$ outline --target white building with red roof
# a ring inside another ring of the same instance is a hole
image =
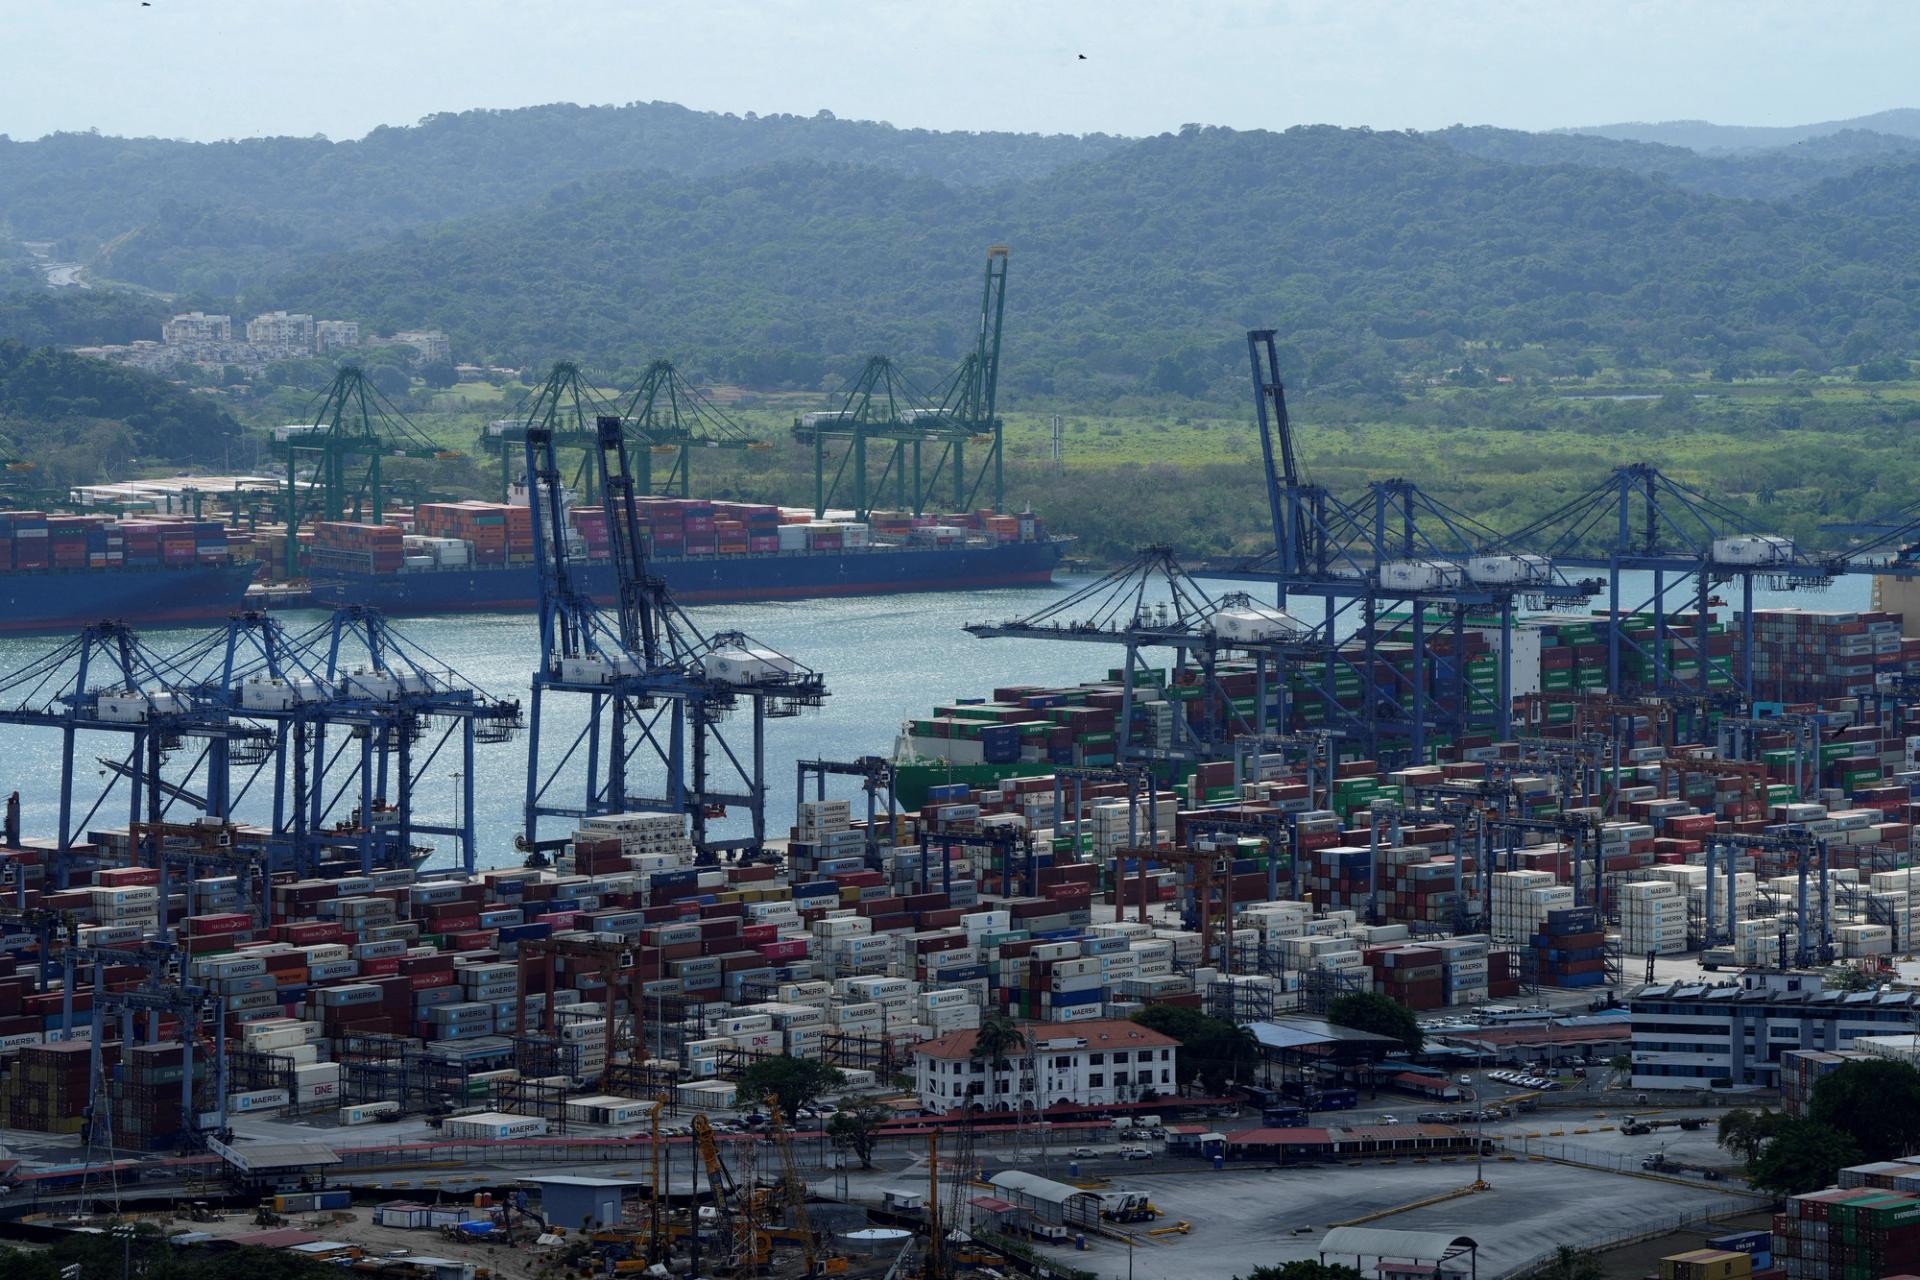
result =
[[[958,1030],[915,1046],[915,1086],[922,1108],[942,1113],[971,1103],[989,1112],[1044,1108],[1061,1102],[1093,1106],[1135,1102],[1150,1096],[1171,1096],[1177,1091],[1176,1056],[1180,1045],[1175,1039],[1131,1021],[1112,1019],[1065,1024],[1019,1023],[1026,1044],[1005,1059],[1006,1070],[974,1056],[977,1030]]]

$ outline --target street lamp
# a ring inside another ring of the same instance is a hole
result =
[[[1475,1179],[1471,1188],[1476,1191],[1490,1189],[1483,1176],[1484,1144],[1484,1110],[1480,1105],[1477,1088],[1473,1086],[1472,1076],[1463,1074],[1458,1077],[1459,1084],[1467,1090],[1475,1111]]]

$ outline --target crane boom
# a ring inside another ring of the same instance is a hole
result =
[[[807,1188],[799,1169],[777,1100],[769,1098],[767,1102],[769,1135],[777,1151],[781,1167],[781,1182],[794,1227],[800,1237],[805,1261],[805,1274],[810,1278],[818,1273],[820,1260],[817,1252],[816,1241],[806,1207]]]
[[[619,624],[623,646],[643,659],[647,670],[654,670],[659,664],[659,638],[656,617],[657,591],[647,572],[645,543],[641,534],[636,497],[636,482],[631,470],[625,431],[619,416],[600,416],[597,421],[598,466],[608,521],[611,552],[619,586]]]
[[[1282,381],[1279,374],[1274,330],[1257,330],[1247,333],[1273,538],[1283,575],[1290,575],[1300,570],[1308,560],[1300,478]]]

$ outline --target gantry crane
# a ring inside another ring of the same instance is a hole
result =
[[[644,979],[635,964],[634,948],[628,943],[600,940],[593,934],[562,934],[547,938],[524,940],[516,970],[519,988],[515,1009],[515,1040],[525,1044],[527,1033],[527,1004],[530,971],[539,971],[544,999],[540,1015],[547,1049],[559,1044],[555,998],[558,959],[590,967],[602,983],[604,1064],[598,1076],[601,1087],[608,1090],[621,1055],[639,1056],[645,1043]],[[618,1002],[624,994],[628,1008],[626,1019],[619,1016]]]
[[[583,586],[567,546],[563,500],[551,437],[543,428],[529,428],[526,445],[536,561],[541,584],[539,668],[533,677],[532,724],[522,844],[537,851],[539,818],[635,811],[687,813],[695,846],[708,859],[724,849],[759,851],[765,844],[765,722],[818,706],[826,695],[822,676],[736,630],[704,635],[675,603],[663,580],[649,570],[625,435],[617,416],[598,420],[595,456],[606,508],[617,599],[598,602]],[[543,741],[543,702],[552,693],[586,695],[586,722],[558,758]],[[707,823],[733,806],[747,809],[750,835],[724,840],[709,838]],[[547,797],[585,747],[583,801],[564,804]],[[664,794],[647,795],[638,790],[634,762],[650,758],[664,774]],[[751,745],[739,750],[723,731],[723,721],[743,705],[750,720]],[[725,781],[711,776],[717,764]]]
[[[654,360],[647,367],[633,389],[623,397],[620,414],[631,444],[635,447],[635,488],[640,495],[657,493],[689,497],[691,454],[695,449],[729,451],[768,448],[708,396],[685,380],[670,360]],[[671,456],[665,474],[656,477],[653,454]]]
[[[975,637],[1034,639],[1119,646],[1125,653],[1120,679],[1123,699],[1116,726],[1116,762],[1147,762],[1165,773],[1179,763],[1221,757],[1235,736],[1275,732],[1286,724],[1286,674],[1289,660],[1320,651],[1324,644],[1308,625],[1278,609],[1256,604],[1241,593],[1215,598],[1199,585],[1167,546],[1149,546],[1126,563],[1023,618],[965,626]],[[1146,685],[1161,700],[1152,662],[1156,653],[1168,653],[1199,682],[1206,704],[1198,720],[1189,717],[1180,703],[1162,735],[1135,734],[1133,720]],[[1222,664],[1231,661],[1250,662],[1255,683],[1254,710],[1238,710],[1222,683]]]
[[[364,869],[413,863],[417,836],[450,838],[460,865],[470,873],[478,863],[476,818],[477,746],[502,744],[516,735],[522,719],[518,700],[494,697],[423,649],[372,608],[347,604],[298,634],[263,613],[242,613],[168,657],[197,705],[226,714],[230,723],[260,726],[268,735],[266,747],[236,759],[231,751],[209,771],[228,800],[208,816],[224,817],[271,766],[272,825],[269,843],[278,865],[309,869],[321,846],[353,849]],[[418,813],[417,794],[441,755],[458,742],[461,798],[449,822]],[[251,765],[253,771],[237,789],[224,779],[228,770]]]
[[[485,446],[499,450],[499,492],[501,502],[513,501],[514,468],[523,460],[528,428],[544,428],[557,448],[581,450],[576,480],[584,499],[592,502],[597,494],[598,479],[591,461],[597,438],[593,424],[597,417],[617,414],[617,410],[588,383],[577,362],[566,360],[555,362],[543,383],[523,398],[508,417],[488,423],[481,433]]]
[[[224,760],[228,753],[257,749],[264,735],[256,726],[234,724],[222,711],[203,706],[182,683],[180,669],[167,657],[151,651],[132,628],[116,621],[85,626],[76,636],[0,679],[0,723],[58,729],[61,735],[57,838],[50,865],[55,887],[67,887],[73,846],[122,781],[127,781],[127,822],[158,821],[165,815],[161,771],[168,757],[192,739],[203,743],[202,759]],[[78,745],[82,733],[112,733],[129,741],[122,768],[105,770],[110,776],[88,809],[76,818]],[[213,817],[225,814],[228,797],[218,776],[207,788],[207,810]]]
[[[996,410],[1008,250],[1003,244],[989,247],[975,348],[933,392],[922,392],[887,356],[873,355],[833,399],[834,408],[801,415],[792,426],[795,439],[814,448],[815,517],[822,517],[837,494],[842,478],[849,478],[855,517],[864,520],[872,506],[870,498],[893,486],[895,505],[921,516],[940,491],[946,471],[955,513],[970,510],[991,474],[990,498],[996,512],[1004,507],[1003,427]],[[877,480],[869,480],[868,442],[890,447]],[[988,448],[979,471],[969,478],[966,447],[976,441]],[[831,482],[827,479],[827,445],[834,440],[847,445]]]
[[[305,413],[301,425],[276,429],[274,444],[286,461],[285,493],[286,545],[283,570],[289,579],[299,576],[298,532],[303,522],[369,518],[374,523],[383,522],[386,492],[382,470],[386,459],[448,459],[460,455],[437,445],[367,379],[360,367],[348,365],[338,371],[331,385]],[[311,469],[303,479],[302,463]]]

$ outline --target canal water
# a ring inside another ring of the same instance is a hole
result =
[[[1121,660],[1118,650],[1098,644],[974,638],[961,629],[967,623],[1025,616],[1087,584],[1086,579],[1066,579],[1053,587],[699,606],[686,611],[703,632],[738,629],[824,673],[829,696],[822,708],[768,723],[768,829],[778,835],[793,818],[796,758],[846,759],[890,751],[900,723],[954,697],[987,695],[995,685],[1072,683],[1100,678]],[[490,694],[525,699],[538,644],[532,616],[516,614],[397,618],[393,624],[407,639]],[[510,743],[477,748],[476,818],[481,865],[518,864],[512,841],[521,832],[528,739],[524,733]],[[50,730],[0,725],[0,793],[20,791],[25,834],[51,836],[57,828],[58,733]],[[416,797],[416,815],[429,822],[453,822],[461,779],[456,742],[431,762]],[[127,750],[123,734],[83,734],[77,759],[76,818],[85,814],[113,779],[95,758]],[[1867,607],[1868,579],[1847,578],[1823,595],[1756,593],[1757,604],[1843,609]],[[0,639],[0,679],[21,670],[60,644],[58,637]],[[549,739],[563,751],[583,722],[582,698],[550,698]],[[242,820],[266,820],[271,779],[263,773],[234,806]],[[127,817],[126,784],[118,782],[99,808],[93,826],[120,825]],[[152,631],[145,642],[159,654],[185,647],[203,631]],[[320,623],[321,612],[277,614],[292,632]],[[710,825],[719,836],[742,833],[746,826],[737,815]],[[1318,604],[1302,599],[1293,610],[1305,621],[1318,620]],[[1652,588],[1636,580],[1630,604],[1642,604]],[[184,768],[193,754],[191,741],[173,760],[174,772]],[[345,817],[356,797],[341,797],[331,816]],[[561,835],[562,820],[548,818],[542,836]],[[576,803],[557,783],[549,798]],[[1236,584],[1206,583],[1213,592],[1244,589]],[[735,734],[744,752],[749,741],[743,720]],[[658,793],[643,775],[640,789]]]

